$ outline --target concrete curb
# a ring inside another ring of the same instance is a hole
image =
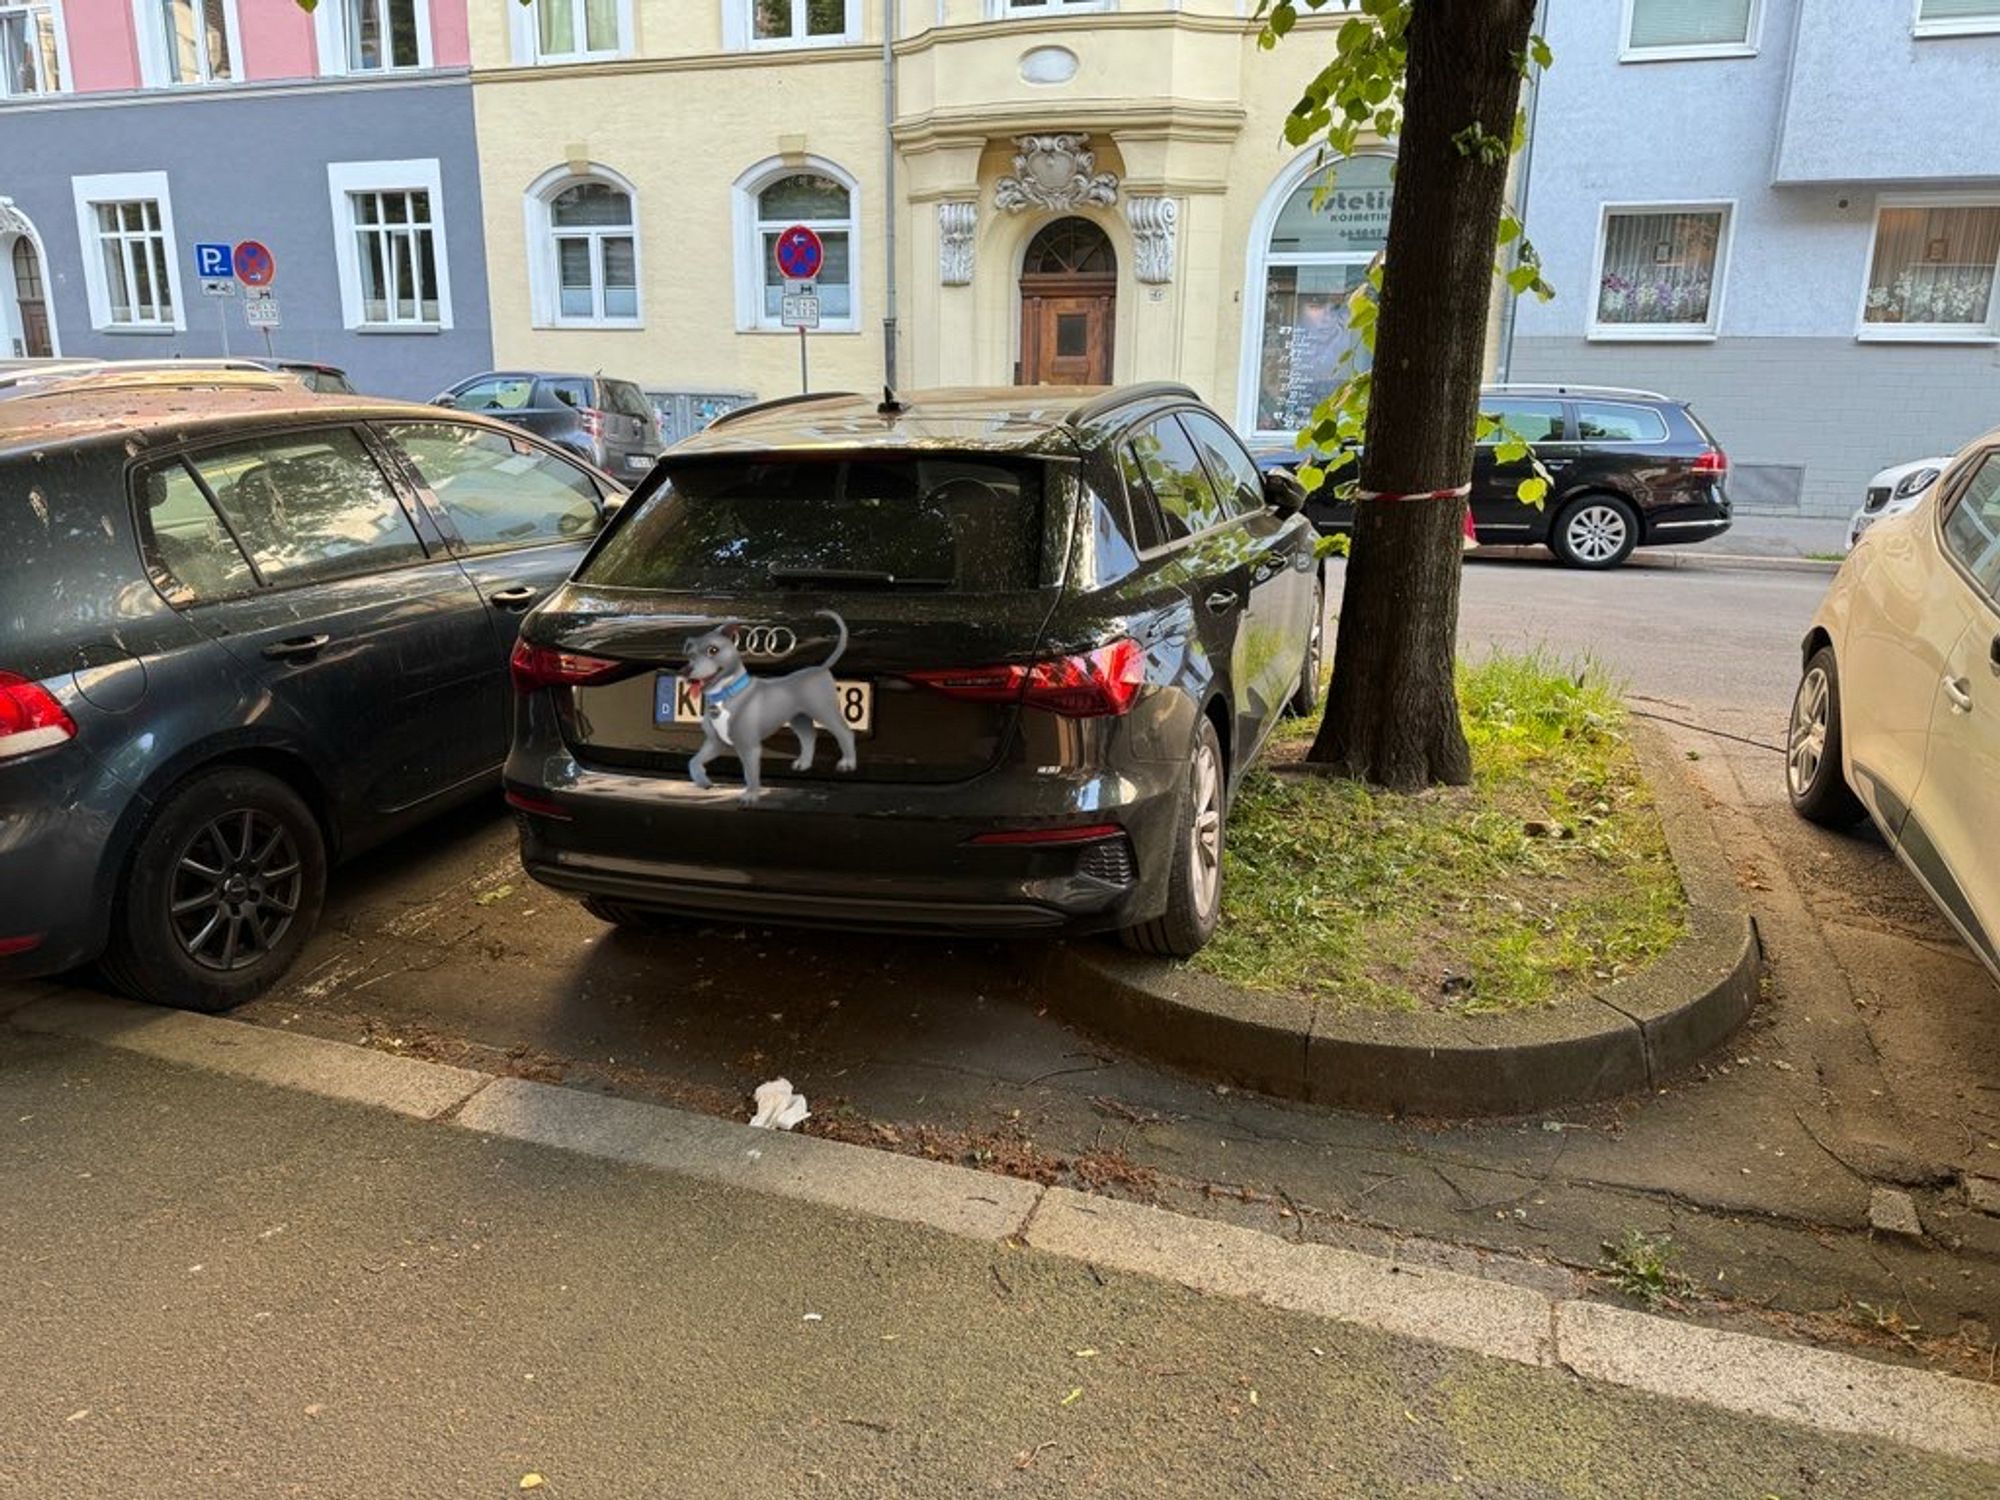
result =
[[[1245,990],[1168,961],[1131,955],[1100,941],[1052,946],[1041,975],[1042,998],[1064,1018],[1145,1055],[1262,1091],[1346,1108],[1438,1116],[1518,1115],[1654,1087],[1713,1048],[1746,1019],[1758,995],[1759,952],[1753,925],[1707,814],[1663,737],[1652,726],[1633,721],[1633,741],[1654,795],[1689,903],[1689,934],[1652,964],[1575,1004],[1527,1014],[1475,1018],[1391,1013],[1352,1014],[1304,999]]]
[[[168,1062],[392,1109],[432,1124],[614,1160],[866,1216],[889,1217],[976,1241],[1019,1246],[1085,1264],[1173,1282],[1205,1294],[1249,1299],[1303,1314],[1765,1419],[1884,1440],[1975,1462],[2000,1463],[2000,1388],[1837,1352],[1708,1329],[1419,1264],[1408,1264],[1108,1199],[835,1142],[762,1131],[668,1108],[437,1065],[219,1018],[168,1013],[126,1002],[59,992],[16,1011],[11,1026],[141,1052]]]
[[[1678,547],[1640,549],[1633,553],[1622,566],[1639,569],[1701,569],[1705,568],[1815,572],[1829,575],[1837,571],[1842,564],[1835,560],[1787,556],[1771,556],[1717,552]],[[1548,559],[1551,554],[1541,545],[1484,545],[1468,556],[1493,560]]]

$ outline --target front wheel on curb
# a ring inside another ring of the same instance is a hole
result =
[[[1285,705],[1284,712],[1290,717],[1308,717],[1318,709],[1321,691],[1321,674],[1324,652],[1326,598],[1324,581],[1322,577],[1316,580],[1313,592],[1311,617],[1301,678],[1295,692]]]
[[[325,840],[313,813],[294,789],[275,777],[246,767],[225,767],[193,776],[167,794],[139,839],[117,905],[102,968],[114,984],[141,999],[207,1013],[225,1012],[269,989],[288,969],[313,931],[324,895],[327,867]]]
[[[1808,661],[1796,693],[1788,727],[1786,754],[1786,784],[1793,809],[1805,819],[1830,828],[1848,827],[1863,818],[1866,811],[1845,780],[1843,769],[1841,706],[1839,683],[1832,648],[1823,645]]]
[[[1585,569],[1607,569],[1623,563],[1637,544],[1640,527],[1638,514],[1628,502],[1614,495],[1596,494],[1581,497],[1562,510],[1550,532],[1549,546],[1561,562],[1569,566]]]
[[[1169,854],[1171,862],[1166,909],[1159,917],[1120,932],[1124,943],[1135,950],[1166,957],[1186,958],[1200,950],[1214,934],[1220,915],[1226,803],[1221,742],[1212,721],[1202,718],[1189,761],[1175,843]]]

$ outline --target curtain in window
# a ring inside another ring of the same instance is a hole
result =
[[[1880,214],[1863,321],[1872,324],[1984,325],[1990,318],[1996,261],[2000,261],[2000,207],[1885,208]]]
[[[1596,317],[1599,324],[1706,327],[1710,322],[1723,218],[1721,211],[1613,214],[1608,219]]]
[[[1746,44],[1753,0],[1632,0],[1630,44],[1633,49]]]

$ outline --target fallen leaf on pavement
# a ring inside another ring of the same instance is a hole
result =
[[[1076,1403],[1081,1397],[1083,1393],[1083,1388],[1079,1386],[1071,1389],[1067,1395],[1062,1399],[1060,1406],[1068,1407]]]
[[[475,903],[482,906],[489,906],[506,898],[514,892],[514,886],[508,882],[480,894],[475,899]],[[528,1476],[536,1479],[538,1485],[541,1481],[539,1476]],[[532,1488],[524,1481],[523,1488]]]
[[[547,1483],[540,1473],[530,1473],[523,1476],[519,1482],[518,1488],[523,1491],[541,1488]]]

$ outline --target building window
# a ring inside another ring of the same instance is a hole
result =
[[[1015,16],[1043,17],[1055,14],[1070,13],[1101,12],[1115,8],[1115,0],[988,0],[989,13],[996,18]]]
[[[1244,303],[1258,317],[1250,426],[1260,433],[1293,433],[1307,424],[1314,408],[1354,372],[1366,368],[1366,355],[1349,326],[1348,300],[1386,244],[1391,198],[1391,156],[1367,153],[1340,162],[1323,200],[1316,208],[1313,198],[1327,180],[1310,156],[1282,180],[1290,185],[1276,208],[1251,270]]]
[[[738,326],[745,329],[779,328],[785,278],[776,261],[776,239],[788,226],[802,223],[820,235],[825,256],[818,280],[822,329],[851,330],[858,326],[856,253],[857,193],[854,181],[833,164],[809,158],[803,165],[769,164],[740,179],[736,191],[738,271]]]
[[[334,75],[432,67],[430,0],[320,0],[313,13],[322,74]]]
[[[1589,334],[1596,339],[1709,338],[1717,331],[1730,216],[1729,204],[1686,206],[1607,206],[1601,227],[1596,302]]]
[[[1722,56],[1746,56],[1754,53],[1760,0],[1626,0],[1623,58],[1627,60],[1661,60]]]
[[[180,294],[178,257],[165,172],[145,172],[73,178],[72,183],[84,256],[85,282],[94,327],[100,331],[167,332],[186,327]]]
[[[11,4],[0,0],[0,97],[27,96],[60,92],[64,86],[63,56],[65,45],[59,14],[52,3]]]
[[[636,206],[631,184],[600,168],[591,177],[577,178],[564,171],[549,176],[531,188],[528,199],[531,265],[530,286],[538,326],[639,326],[640,316]]]
[[[435,159],[402,162],[334,163],[327,167],[336,231],[336,252],[346,328],[361,330],[426,332],[449,328],[452,322],[439,165]]]
[[[176,84],[203,84],[232,79],[230,28],[224,0],[161,0],[160,12],[167,65],[165,81]]]
[[[731,47],[792,47],[830,45],[860,40],[859,0],[726,0],[726,40]]]
[[[2000,32],[2000,0],[1919,0],[1914,28],[1917,36],[1943,36]]]
[[[2000,202],[1885,204],[1878,209],[1869,276],[1861,316],[1861,337],[1887,339],[1985,339],[1995,336],[1995,278],[2000,259]]]
[[[631,0],[532,0],[532,5],[509,4],[515,31],[515,61],[523,63],[569,63],[618,57],[630,51]]]

